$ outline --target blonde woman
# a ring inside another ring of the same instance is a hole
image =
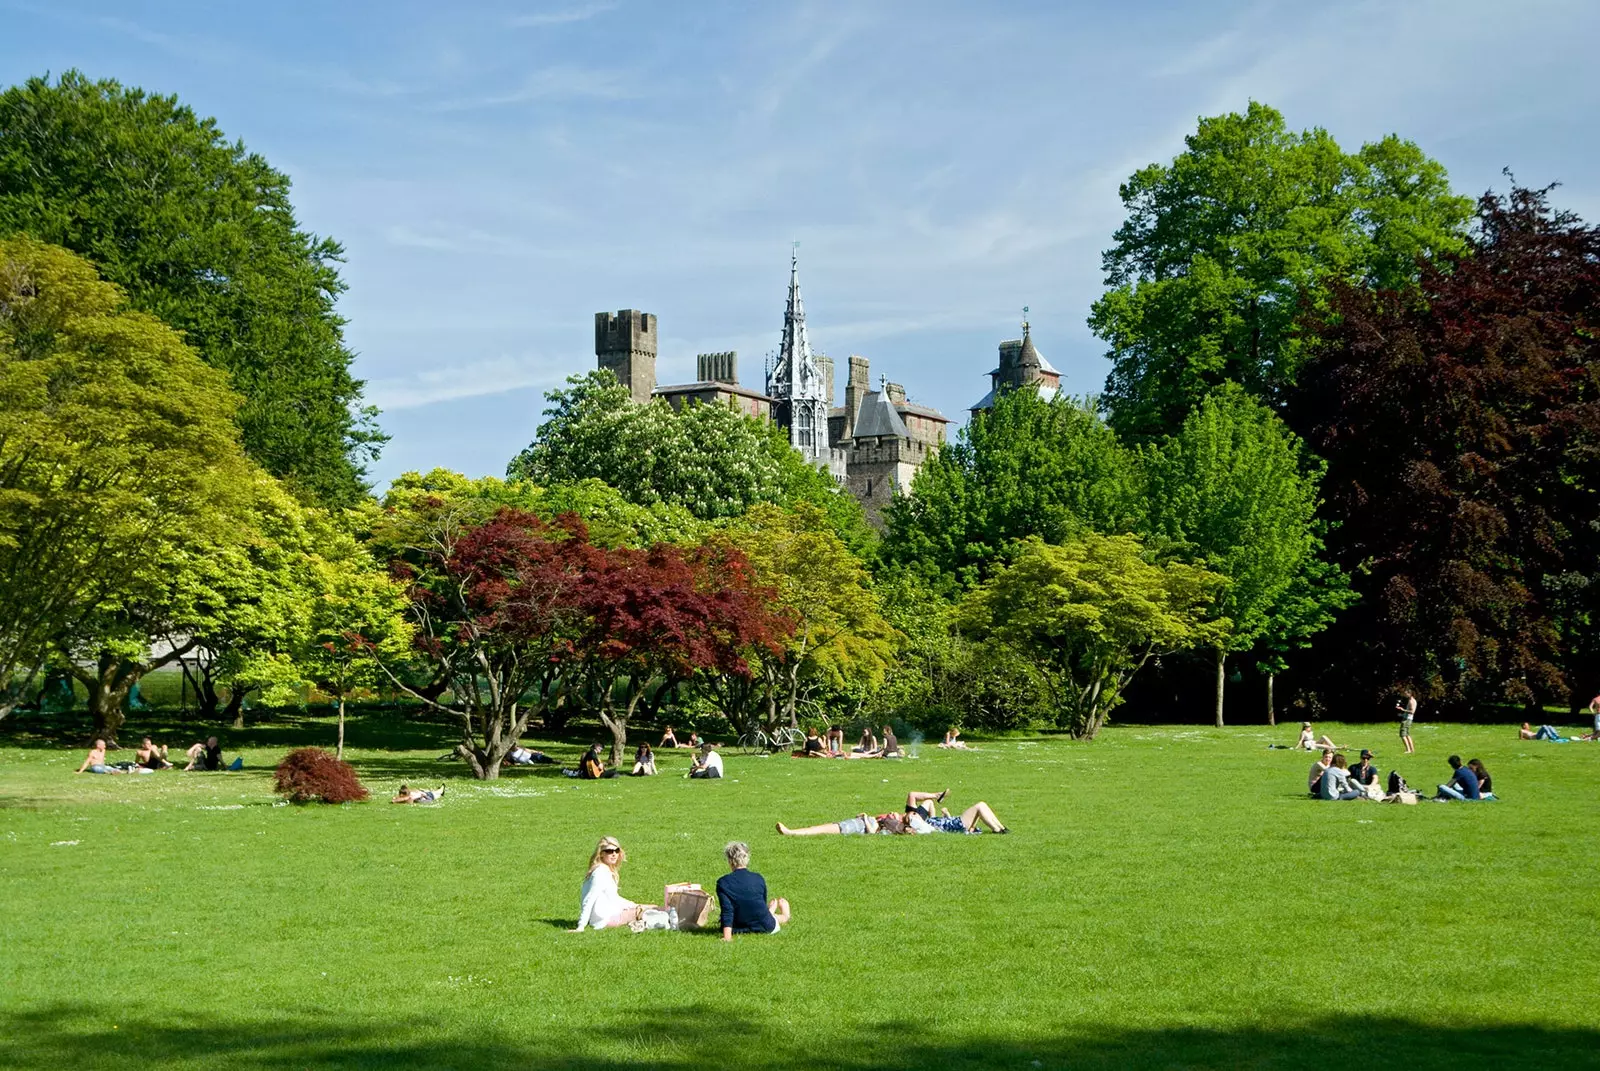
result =
[[[580,917],[574,932],[580,932],[586,928],[599,929],[628,925],[642,917],[642,907],[621,897],[619,891],[618,869],[626,857],[616,838],[606,836],[599,841],[590,861],[588,871],[582,884]]]

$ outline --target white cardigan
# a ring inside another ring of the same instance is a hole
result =
[[[609,866],[600,863],[592,869],[582,883],[580,917],[576,929],[592,928],[597,929],[604,928],[608,921],[624,910],[638,906],[620,896],[616,877]]]

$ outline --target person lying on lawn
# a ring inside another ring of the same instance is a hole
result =
[[[507,753],[507,762],[513,765],[553,764],[557,760],[536,749],[530,749],[518,744]]]
[[[442,785],[436,790],[411,789],[407,784],[401,784],[395,796],[391,800],[391,804],[418,804],[435,802],[441,799],[446,787]]]
[[[907,833],[918,834],[941,832],[950,833],[978,833],[980,822],[995,833],[1003,834],[1010,832],[986,802],[980,801],[969,807],[958,816],[951,815],[948,809],[941,808],[941,814],[934,815],[930,803],[942,803],[949,791],[945,790],[938,793],[912,792],[908,794],[906,806],[906,819]]]
[[[791,836],[842,835],[855,835],[876,834],[882,832],[900,832],[904,829],[884,830],[881,819],[893,817],[898,820],[898,816],[875,816],[864,813],[860,813],[854,817],[831,823],[826,823],[804,827],[792,828],[781,822],[776,823],[776,829],[782,835]],[[903,821],[895,823],[903,828]]]

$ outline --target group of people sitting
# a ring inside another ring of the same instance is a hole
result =
[[[885,724],[882,728],[884,736],[881,742],[870,727],[863,730],[859,742],[853,749],[846,751],[843,730],[837,727],[830,727],[825,737],[819,735],[815,726],[808,727],[802,747],[791,753],[795,758],[842,758],[849,759],[872,758],[900,758],[905,756],[891,727]]]
[[[576,768],[566,768],[561,771],[566,776],[579,779],[608,779],[618,776],[619,770],[607,764],[602,745],[597,742],[585,752]],[[723,760],[714,742],[703,741],[698,744],[698,751],[692,758],[687,777],[695,779],[719,779],[723,777]],[[646,741],[637,747],[629,776],[655,776],[658,772],[655,752]],[[699,740],[698,734],[694,734],[694,739]],[[543,761],[552,761],[547,756]],[[671,747],[683,746],[675,743]]]
[[[750,853],[747,843],[736,841],[726,844],[724,852],[729,871],[715,883],[720,916],[719,921],[723,941],[732,941],[736,933],[774,934],[792,920],[790,903],[784,898],[768,899],[766,882],[760,874],[749,869]],[[628,857],[616,837],[602,837],[590,859],[580,892],[580,914],[574,932],[627,926],[636,932],[646,928],[648,917],[658,909],[623,898],[620,893],[620,867]]]
[[[144,736],[132,759],[109,764],[106,760],[107,742],[102,738],[95,739],[77,773],[106,774],[146,774],[176,767],[169,759],[167,746],[154,744],[150,736]],[[184,752],[188,761],[184,771],[239,771],[243,766],[242,758],[236,757],[231,764],[224,765],[221,747],[217,737],[211,736],[203,743],[197,741]]]
[[[947,789],[937,793],[914,791],[907,795],[903,812],[892,812],[876,815],[864,813],[839,821],[797,828],[792,828],[781,822],[776,823],[777,832],[786,836],[845,835],[883,834],[898,835],[916,835],[936,833],[953,833],[974,834],[983,832],[983,826],[993,833],[1006,834],[1010,831],[985,801],[978,801],[956,816],[941,805],[938,815],[934,813],[934,804],[942,804],[948,793]]]
[[[1359,764],[1351,768],[1343,754],[1325,748],[1308,773],[1308,791],[1312,798],[1328,801],[1370,800],[1393,801],[1412,791],[1397,771],[1391,771],[1385,790],[1379,788],[1378,770],[1372,763],[1373,753],[1365,748],[1361,751]],[[1462,801],[1494,800],[1491,776],[1480,760],[1474,758],[1463,764],[1459,756],[1453,754],[1447,759],[1452,771],[1451,779],[1438,786],[1437,801],[1457,800]]]

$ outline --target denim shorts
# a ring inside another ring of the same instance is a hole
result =
[[[846,835],[863,835],[867,832],[865,820],[859,817],[848,818],[838,823],[840,833]]]

